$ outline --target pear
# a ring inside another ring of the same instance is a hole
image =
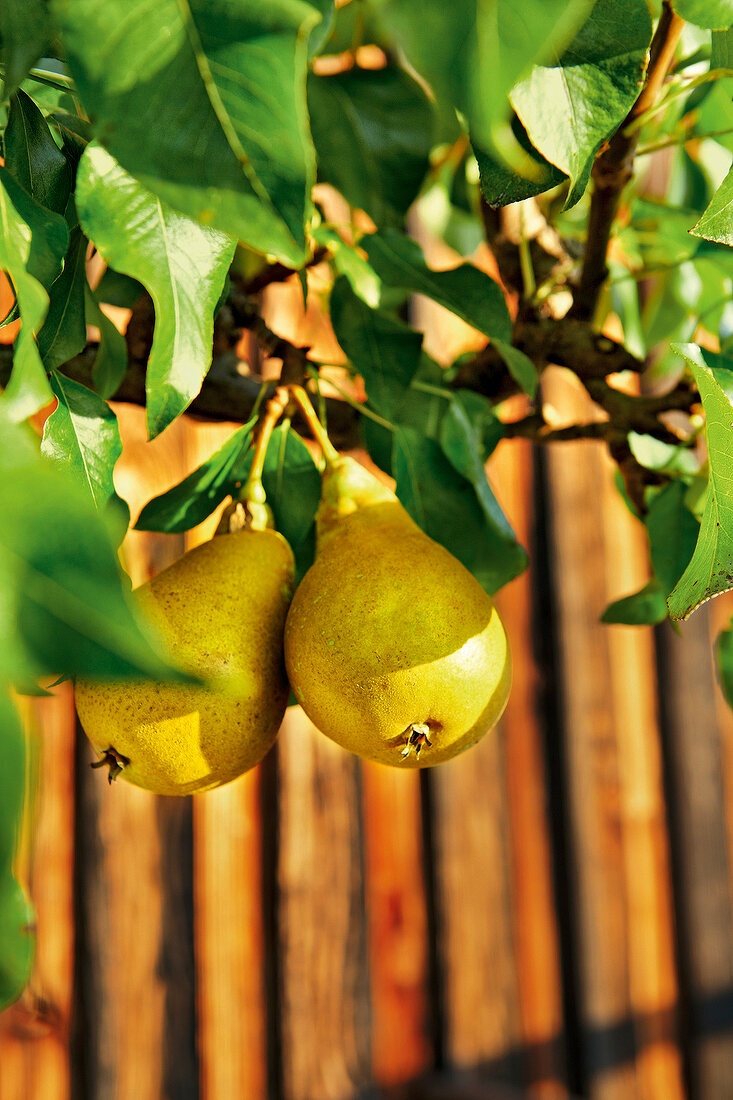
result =
[[[285,627],[285,657],[289,679],[296,698],[317,728],[347,750],[377,762],[401,767],[436,766],[473,745],[497,722],[507,700],[512,672],[506,634],[492,600],[468,570],[450,553],[420,530],[393,494],[351,457],[328,458],[317,517],[316,559],[296,590]]]
[[[133,784],[161,794],[182,795],[205,790],[229,782],[259,762],[275,740],[287,704],[288,688],[284,673],[282,645],[285,618],[292,593],[294,562],[287,540],[273,530],[244,530],[219,535],[187,553],[135,592],[178,664],[205,682],[206,686],[142,682],[108,683],[79,681],[76,686],[77,709],[85,732],[110,769],[110,780],[118,773]]]

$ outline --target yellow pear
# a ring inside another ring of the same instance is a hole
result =
[[[180,666],[206,682],[206,686],[141,682],[107,683],[81,681],[76,684],[77,709],[86,734],[110,768],[110,779],[119,771],[128,782],[161,794],[182,795],[226,784],[259,762],[275,740],[287,704],[288,689],[283,667],[283,627],[293,588],[294,558],[285,538],[273,530],[243,530],[218,536],[189,552],[135,592]]]
[[[285,663],[295,696],[317,728],[346,749],[368,759],[400,767],[430,766],[446,761],[477,742],[496,723],[506,703],[512,674],[506,633],[491,599],[466,568],[415,524],[394,495],[350,457],[328,461],[318,514],[316,560],[297,588],[285,625]]]

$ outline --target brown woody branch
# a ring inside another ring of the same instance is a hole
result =
[[[655,102],[674,56],[675,50],[684,22],[673,10],[669,2],[665,0],[657,28],[650,49],[650,58],[645,85],[625,120],[610,140],[607,147],[596,160],[592,172],[593,190],[591,198],[586,246],[579,284],[575,293],[571,315],[578,320],[591,321],[594,315],[602,286],[607,276],[606,258],[612,225],[617,213],[621,194],[632,175],[634,155],[638,141],[640,129],[631,127]]]

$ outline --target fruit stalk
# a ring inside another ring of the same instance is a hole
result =
[[[321,448],[326,465],[331,466],[340,459],[339,453],[333,445],[315,411],[306,390],[301,385],[292,385],[287,388],[298,405],[314,437]]]
[[[240,492],[239,498],[225,510],[216,534],[230,533],[244,529],[259,530],[274,529],[273,515],[267,503],[262,477],[267,448],[274,428],[290,401],[290,395],[286,387],[278,387],[274,395],[267,404],[265,414],[257,431],[252,462],[247,479]]]

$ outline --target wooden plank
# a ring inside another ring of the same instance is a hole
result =
[[[163,1094],[192,1100],[198,1095],[191,906],[192,887],[191,800],[162,800],[121,781],[110,789],[99,772],[90,772],[88,765],[95,755],[82,737],[79,751],[77,841],[78,874],[79,1030],[76,1057],[77,1092],[101,1100],[157,1100]],[[179,422],[151,445],[145,441],[144,410],[117,406],[126,451],[115,472],[118,489],[130,503],[133,518],[144,501],[186,473],[185,425]],[[123,548],[127,568],[136,586],[181,554],[183,539],[130,531]]]
[[[196,967],[198,988],[201,1091],[206,1100],[227,1100],[239,1096],[252,1100],[266,1100],[267,1093],[261,845],[260,776],[259,767],[230,784],[194,799],[195,861]],[[188,464],[193,468],[215,451],[236,426],[189,424],[188,428]],[[215,515],[187,535],[187,546],[197,545],[214,535],[219,509]]]
[[[682,1096],[674,1010],[676,987],[670,932],[672,919],[659,772],[659,737],[651,692],[654,670],[649,638],[607,628],[598,619],[608,601],[642,584],[640,533],[609,498],[611,466],[600,444],[580,442],[551,448],[547,456],[554,580],[560,640],[568,798],[575,876],[580,985],[579,1013],[587,1074],[586,1089],[593,1100],[619,1100],[655,1094],[649,1090],[663,1081],[667,1096]],[[588,418],[587,400],[582,390],[552,371],[544,397],[574,419]]]
[[[563,1050],[564,1030],[558,933],[553,888],[543,737],[545,732],[538,713],[540,689],[533,636],[532,575],[528,570],[499,593],[497,604],[510,640],[513,666],[512,690],[503,720],[510,841],[514,936],[521,1031],[523,1074],[533,1096],[549,1100],[567,1096]],[[530,570],[536,568],[532,510],[533,491],[532,444],[514,441],[500,444],[489,465],[489,474],[519,540],[530,550]]]
[[[282,1033],[282,1100],[350,1100],[371,1083],[369,992],[364,907],[359,768],[356,759],[319,734],[298,707],[288,709],[277,747],[280,817],[278,876],[280,968],[280,1017]]]
[[[362,770],[366,863],[365,889],[368,926],[372,1017],[371,1049],[375,1082],[388,1087],[415,1077],[432,1064],[432,1053],[428,1040],[428,994],[427,915],[424,877],[419,774],[366,763]]]
[[[36,912],[37,948],[30,984],[18,1002],[0,1016],[0,1096],[5,1100],[70,1100],[71,1080],[68,1048],[73,995],[73,962],[74,950],[73,897],[74,747],[75,721],[72,689],[66,683],[55,690],[53,699],[20,699],[19,707],[35,745],[38,783],[30,835],[30,865],[29,886]]]
[[[664,703],[664,731],[668,754],[668,797],[672,830],[676,845],[677,887],[682,960],[684,968],[692,1098],[696,1100],[719,1100],[729,1096],[733,1074],[733,900],[731,886],[731,837],[728,826],[730,798],[730,720],[725,715],[717,695],[711,655],[711,605],[706,605],[682,625],[679,638],[669,626],[660,632],[660,695]]]

